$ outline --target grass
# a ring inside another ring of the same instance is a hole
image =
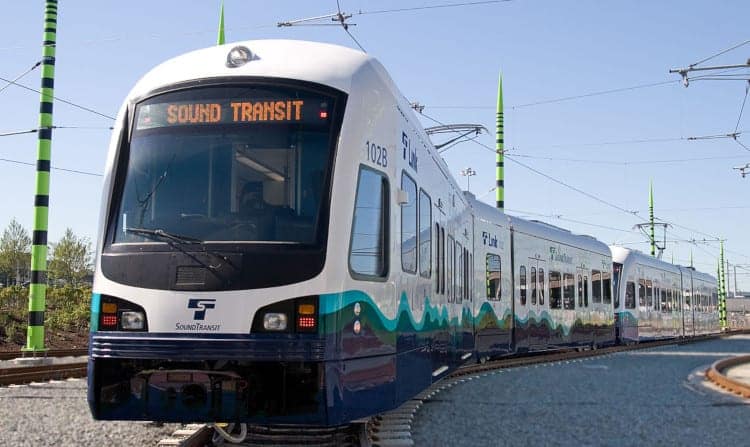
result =
[[[75,287],[66,285],[61,287],[48,287],[46,294],[45,331],[49,338],[58,333],[65,333],[82,336],[87,335],[89,328],[91,287],[87,286],[81,286]],[[26,341],[28,314],[28,289],[20,286],[12,286],[0,289],[0,345],[24,345]]]

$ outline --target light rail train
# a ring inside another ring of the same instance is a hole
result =
[[[101,210],[91,321],[88,400],[95,419],[174,421],[220,421],[335,426],[394,408],[464,363],[532,351],[603,346],[628,341],[653,336],[684,336],[718,330],[716,321],[704,317],[716,311],[701,296],[713,296],[715,279],[673,265],[652,274],[652,265],[636,253],[611,249],[601,242],[548,224],[510,217],[461,191],[410,107],[380,63],[364,53],[347,48],[311,42],[273,40],[244,42],[199,50],[165,62],[144,76],[129,94],[118,115],[108,157]],[[666,313],[651,307],[638,314],[625,297],[640,279],[657,283],[668,289]],[[695,296],[692,307],[680,313],[674,294]],[[686,289],[688,276],[696,288]]]

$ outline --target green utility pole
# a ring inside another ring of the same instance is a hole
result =
[[[225,43],[224,22],[224,3],[222,0],[221,4],[220,13],[219,28],[218,32],[217,45],[222,45]]]
[[[53,120],[53,98],[57,18],[57,0],[46,0],[41,83],[40,111],[38,135],[37,163],[32,246],[31,255],[31,276],[29,294],[29,314],[26,345],[22,351],[37,352],[45,351],[45,335],[44,326],[47,274],[47,245],[49,202],[51,143]]]
[[[496,158],[496,206],[500,211],[504,211],[504,125],[503,102],[502,79],[502,74],[500,72],[498,86],[497,108],[496,123],[496,149],[497,153]]]
[[[649,211],[650,233],[650,239],[651,255],[652,257],[656,256],[655,230],[654,217],[654,206],[653,187],[653,183],[654,182],[650,181],[649,198]]]

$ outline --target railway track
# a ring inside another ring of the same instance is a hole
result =
[[[38,357],[51,357],[86,356],[88,353],[88,348],[77,348],[75,349],[69,349],[51,350],[35,355]],[[21,357],[29,357],[31,354],[20,351],[11,351],[7,352],[0,352],[0,361],[15,359]]]
[[[460,368],[394,410],[372,417],[369,421],[353,423],[349,426],[331,429],[309,429],[302,427],[280,427],[248,426],[247,435],[241,446],[279,445],[310,446],[344,446],[368,447],[409,446],[414,444],[411,438],[411,426],[415,416],[424,401],[438,393],[451,387],[503,369],[515,368],[538,364],[559,362],[669,345],[685,344],[750,332],[745,330],[693,337],[686,339],[668,339],[621,346],[582,350],[566,350],[545,354],[503,358]],[[206,444],[204,440],[216,435],[211,425],[195,425],[188,433],[160,442],[159,446],[202,447]]]
[[[47,365],[26,366],[22,367],[0,368],[0,386],[27,384],[27,383],[81,377],[85,377],[87,373],[87,363],[83,362],[74,363]]]

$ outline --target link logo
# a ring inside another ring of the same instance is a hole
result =
[[[216,299],[189,299],[188,305],[188,309],[197,309],[194,313],[194,320],[204,320],[206,313],[207,309],[211,309],[215,308]]]

